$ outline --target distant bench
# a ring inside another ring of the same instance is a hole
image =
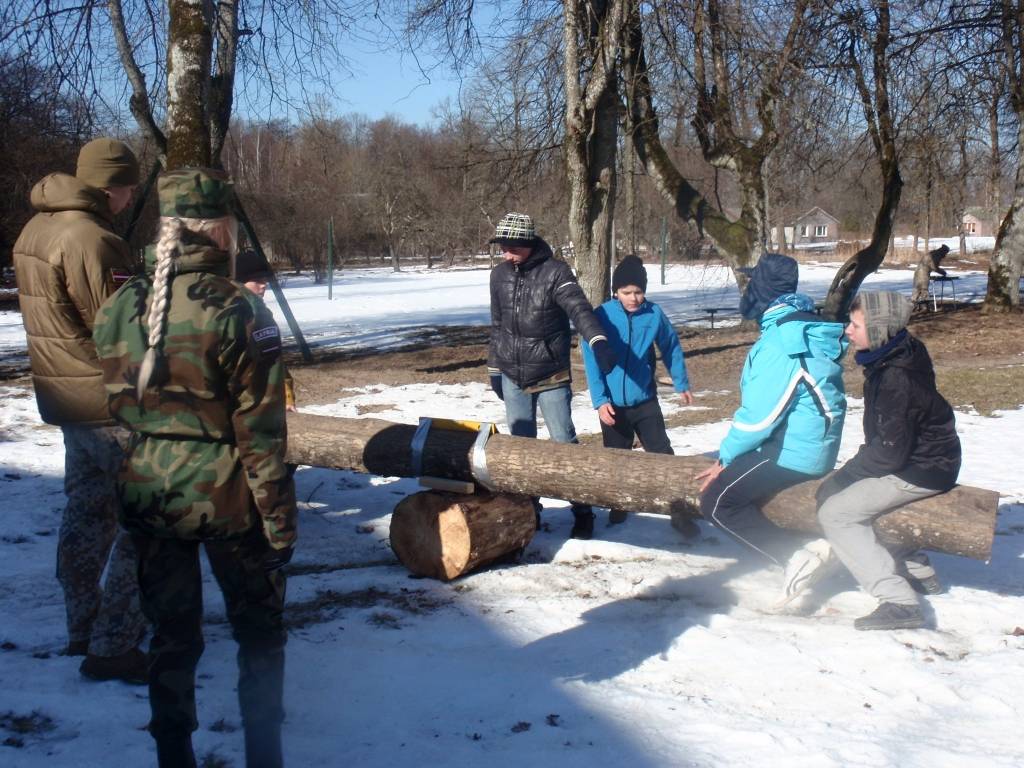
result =
[[[713,331],[715,324],[715,315],[720,312],[727,313],[733,313],[738,312],[738,307],[706,307],[701,310],[708,314],[710,319],[710,326]]]

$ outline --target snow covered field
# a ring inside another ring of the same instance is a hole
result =
[[[928,599],[934,629],[881,633],[854,632],[850,622],[873,606],[845,575],[825,582],[788,614],[773,613],[780,575],[703,523],[701,540],[684,543],[663,517],[639,515],[611,529],[600,513],[595,541],[569,541],[570,516],[564,502],[546,500],[545,526],[528,548],[523,561],[444,584],[410,578],[387,547],[389,514],[397,500],[416,489],[415,481],[305,468],[297,473],[301,539],[289,585],[290,634],[286,688],[285,755],[290,766],[587,766],[855,766],[917,768],[1024,765],[1020,694],[1024,687],[1024,408],[991,417],[957,414],[966,457],[960,481],[1001,491],[1000,515],[990,564],[939,555],[933,559],[949,593]],[[81,679],[77,659],[64,658],[63,598],[52,571],[63,497],[61,433],[40,423],[31,391],[0,386],[0,611],[0,766],[153,766],[145,689]],[[488,322],[487,270],[397,273],[374,271],[343,273],[330,303],[325,288],[290,279],[288,299],[310,341],[322,346],[391,346],[409,335],[408,327]],[[219,592],[208,578],[206,648],[199,670],[197,753],[242,766],[242,738],[235,694],[235,653]],[[373,386],[312,412],[357,417],[359,404],[391,405],[373,417],[412,422],[422,415],[503,420],[503,408],[481,383],[458,385]],[[676,320],[706,322],[703,306],[735,307],[738,299],[723,270],[679,266],[661,287],[652,268],[650,294]],[[670,431],[676,453],[713,452],[728,426],[724,422]],[[0,313],[0,357],[24,351],[24,336],[16,313]],[[801,288],[819,299],[825,294],[836,265],[803,266]],[[861,402],[851,400],[841,460],[852,455],[860,441]],[[867,285],[910,291],[911,271],[873,274]],[[573,399],[579,431],[598,430],[585,391]],[[985,274],[961,273],[957,296],[981,298]],[[12,719],[33,716],[23,733]],[[664,392],[665,410],[680,406]]]

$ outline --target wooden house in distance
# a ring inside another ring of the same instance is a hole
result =
[[[991,211],[982,207],[969,207],[964,212],[962,220],[962,229],[964,234],[968,236],[994,236],[996,233],[997,222],[997,217],[993,215]]]
[[[772,227],[770,235],[773,247],[814,249],[819,248],[826,250],[834,246],[839,239],[839,220],[820,207],[816,206],[783,227],[784,244],[779,241],[778,227]]]
[[[793,247],[807,246],[822,243],[835,243],[839,238],[839,220],[818,206],[816,206],[795,219],[793,226]]]

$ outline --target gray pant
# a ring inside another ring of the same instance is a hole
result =
[[[57,576],[64,592],[69,642],[89,642],[89,653],[100,656],[116,656],[136,646],[144,628],[144,618],[140,608],[136,552],[132,539],[118,525],[117,475],[123,458],[127,432],[119,427],[70,427],[62,427],[65,445],[65,492],[67,499],[59,534],[57,557]],[[107,577],[100,586],[105,568]]]
[[[879,541],[872,526],[873,520],[882,513],[916,500],[937,494],[939,491],[923,488],[906,482],[893,475],[859,480],[827,499],[818,510],[818,518],[834,552],[864,590],[880,601],[906,605],[918,605],[918,597],[902,573],[921,579],[935,575],[925,555],[911,551],[892,551]]]

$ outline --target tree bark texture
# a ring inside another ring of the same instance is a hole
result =
[[[486,466],[492,490],[504,493],[559,498],[611,508],[667,515],[699,516],[699,494],[695,476],[713,461],[705,456],[668,456],[498,435],[492,436],[486,446]],[[413,476],[411,443],[417,427],[373,419],[347,419],[307,414],[288,414],[288,462],[407,478]],[[914,546],[985,560],[990,556],[999,493],[960,485],[948,493],[918,501],[882,516],[875,525],[883,535]],[[461,480],[474,480],[472,461],[475,433],[436,429],[427,436],[419,474]],[[764,507],[765,514],[778,525],[795,530],[819,533],[813,493],[820,481],[810,481],[780,493]]]
[[[167,83],[168,93],[166,127],[167,147],[167,170],[185,167],[209,167],[211,159],[209,120],[208,113],[212,48],[212,6],[209,0],[172,0],[169,4],[169,20],[167,54]]]
[[[870,137],[878,159],[883,180],[882,200],[878,209],[870,242],[842,265],[834,278],[821,313],[824,318],[845,321],[854,296],[865,278],[878,269],[884,259],[891,240],[903,186],[889,95],[889,59],[890,31],[888,2],[882,2],[876,7],[877,27],[871,40],[872,62],[871,68],[872,84],[868,83],[866,71],[855,43],[851,41],[848,58],[848,66],[853,75]],[[854,39],[859,36],[860,30],[856,28],[851,32]]]
[[[480,493],[468,495],[424,490],[399,501],[392,516],[389,535],[391,546],[400,562],[414,574],[447,581],[527,547],[536,530],[535,514],[530,497],[504,494]]]
[[[586,3],[579,0],[565,0],[563,36],[566,52],[564,63],[566,91],[565,139],[564,146],[569,198],[569,233],[573,242],[580,284],[589,301],[596,307],[610,296],[610,271],[613,247],[612,238],[616,189],[616,164],[619,111],[618,84],[618,59],[626,0],[602,0],[596,3]]]
[[[1004,312],[1020,305],[1020,280],[1024,266],[1024,200],[1024,162],[1019,161],[1014,184],[1013,198],[1009,209],[1005,215],[999,228],[994,249],[990,259],[987,290],[983,308],[987,312]],[[1024,139],[1024,125],[1018,130],[1018,141]],[[1019,116],[1024,118],[1024,109]]]

